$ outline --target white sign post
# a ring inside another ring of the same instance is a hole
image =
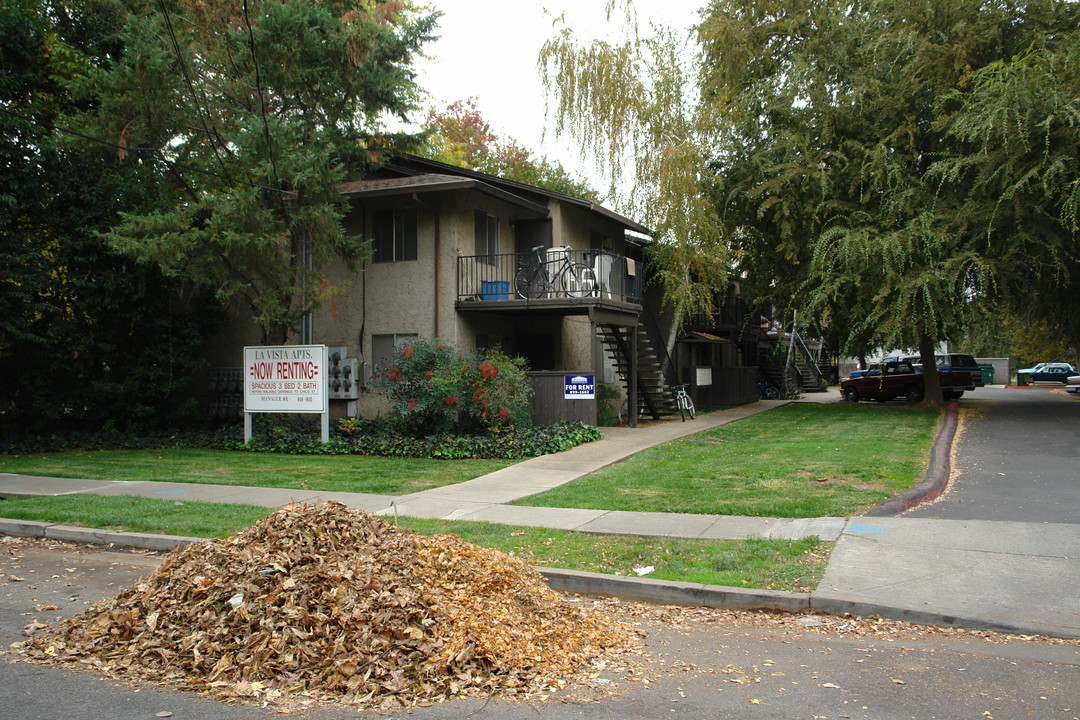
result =
[[[245,445],[251,441],[251,421],[253,413],[317,413],[322,415],[322,442],[329,442],[329,420],[327,382],[327,347],[323,345],[291,345],[287,346],[257,346],[244,348],[244,371],[245,375],[244,404],[245,417],[244,436]]]

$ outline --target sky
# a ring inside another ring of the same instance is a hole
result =
[[[476,97],[478,110],[498,135],[516,140],[524,147],[559,163],[572,172],[585,174],[599,190],[590,161],[586,160],[571,141],[555,139],[554,120],[546,117],[544,92],[536,62],[542,45],[557,33],[553,20],[562,14],[580,37],[620,39],[622,30],[611,27],[604,18],[605,0],[431,0],[432,8],[443,12],[437,31],[439,39],[424,46],[427,58],[416,63],[420,85],[432,95],[431,105],[441,109],[455,101]],[[696,11],[705,4],[705,0],[637,0],[638,26],[647,27],[650,21],[688,28],[696,21]]]

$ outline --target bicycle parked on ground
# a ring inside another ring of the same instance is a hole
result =
[[[687,414],[693,420],[696,416],[696,410],[692,400],[686,391],[688,385],[682,384],[673,386],[674,397],[679,410],[682,421],[685,422]]]
[[[596,272],[586,264],[572,261],[570,246],[563,246],[559,253],[549,253],[543,245],[532,248],[535,260],[523,266],[515,275],[514,286],[516,294],[523,299],[537,299],[562,293],[569,297],[584,297],[594,294],[597,288]]]
[[[759,390],[761,399],[776,400],[780,399],[780,391],[774,386],[767,382],[761,382],[759,385]]]
[[[681,419],[685,422],[687,415],[693,420],[696,416],[696,409],[691,398],[686,391],[687,385],[673,385],[673,392],[677,407],[679,408]],[[624,399],[619,407],[618,416],[619,425],[625,425],[629,420],[629,404],[628,399]]]

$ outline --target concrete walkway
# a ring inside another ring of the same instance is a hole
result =
[[[73,494],[122,495],[280,507],[292,502],[338,501],[373,514],[480,521],[600,533],[707,539],[779,538],[794,539],[813,535],[836,543],[821,587],[809,595],[542,569],[555,589],[608,594],[656,602],[883,616],[928,623],[1080,638],[1080,599],[1069,589],[1080,586],[1080,535],[1072,524],[1052,529],[1045,524],[965,522],[895,518],[767,518],[511,506],[513,500],[545,491],[664,442],[735,421],[784,405],[787,401],[764,401],[700,416],[691,422],[663,421],[640,428],[603,428],[604,439],[558,454],[531,459],[463,483],[400,496],[160,482],[111,482],[0,474],[0,497]],[[165,549],[195,539],[121,533],[0,519],[0,532]],[[802,402],[837,402],[837,392],[809,395]]]

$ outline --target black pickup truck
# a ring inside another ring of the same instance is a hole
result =
[[[894,361],[884,363],[872,368],[860,377],[844,379],[841,383],[841,393],[846,400],[853,402],[865,399],[872,399],[882,402],[898,397],[903,397],[912,402],[920,402],[925,395],[924,376],[921,366],[907,361]],[[943,370],[938,371],[944,398],[948,400],[960,398],[966,389],[973,384],[970,372],[966,370]]]

